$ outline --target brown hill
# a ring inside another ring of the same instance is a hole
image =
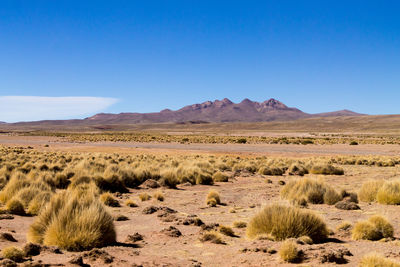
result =
[[[352,117],[362,115],[348,110],[316,114],[308,114],[296,108],[288,107],[280,101],[274,99],[270,99],[263,102],[257,102],[245,99],[239,103],[234,103],[226,98],[222,100],[209,101],[199,104],[189,105],[175,111],[165,109],[160,112],[150,113],[122,113],[118,114],[102,113],[93,116],[82,120],[50,120],[31,122],[23,122],[11,124],[5,124],[5,126],[15,128],[33,127],[37,129],[44,128],[59,127],[64,128],[73,127],[101,127],[106,126],[110,128],[116,128],[113,125],[117,126],[141,124],[178,123],[200,124],[209,123],[238,122],[266,122],[281,121],[285,122],[316,117],[335,117],[350,116]]]
[[[288,107],[280,101],[274,99],[270,99],[263,102],[257,102],[246,99],[239,103],[234,103],[226,98],[222,100],[209,101],[199,104],[188,105],[178,110],[174,111],[167,109],[157,113],[131,113],[109,114],[104,113],[95,115],[84,120],[91,122],[100,122],[108,124],[135,123],[154,123],[177,122],[256,122],[279,121],[296,120],[296,119],[312,117],[318,115],[307,114],[296,108]],[[325,113],[321,113],[320,116],[355,116],[360,114],[346,110],[337,112]]]

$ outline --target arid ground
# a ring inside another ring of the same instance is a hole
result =
[[[400,165],[380,166],[376,164],[348,164],[334,163],[344,170],[344,175],[329,175],[307,174],[303,176],[290,175],[286,172],[282,175],[267,175],[242,169],[226,169],[222,172],[229,177],[228,182],[216,182],[212,185],[184,183],[178,184],[176,189],[167,187],[149,188],[148,184],[144,183],[135,188],[129,188],[127,192],[115,192],[111,194],[119,201],[120,207],[106,207],[111,215],[115,217],[116,243],[101,248],[84,251],[70,251],[52,246],[42,245],[40,255],[25,257],[23,264],[39,264],[31,266],[70,266],[74,265],[91,266],[291,266],[297,264],[303,266],[333,266],[339,264],[350,266],[358,266],[362,257],[371,252],[376,252],[384,256],[400,261],[400,217],[399,206],[360,201],[357,205],[360,209],[353,210],[339,209],[334,205],[309,203],[304,209],[315,211],[325,221],[330,232],[328,238],[322,242],[307,244],[296,239],[298,249],[301,253],[295,263],[289,263],[282,260],[278,253],[282,242],[265,238],[249,239],[246,234],[246,228],[235,227],[235,222],[248,222],[265,206],[275,203],[290,205],[290,201],[281,198],[280,190],[292,180],[310,178],[322,179],[336,190],[357,193],[364,182],[374,179],[396,180],[400,174]],[[26,150],[41,153],[72,153],[133,156],[142,155],[194,156],[201,155],[201,157],[224,156],[255,159],[262,156],[267,159],[290,158],[307,161],[308,159],[348,157],[354,156],[358,159],[380,158],[398,160],[400,149],[399,144],[363,144],[350,146],[349,144],[308,145],[286,144],[191,144],[169,143],[108,142],[73,142],[53,136],[25,136],[4,134],[0,136],[0,143],[4,148]],[[0,249],[13,245],[22,249],[27,242],[27,235],[30,226],[35,220],[37,216],[9,214],[3,205],[4,212],[0,216]],[[367,219],[373,215],[382,215],[394,226],[394,237],[375,241],[352,239],[352,228],[356,222]],[[202,240],[202,236],[209,231],[220,231],[220,225],[231,227],[234,232],[232,236],[221,233],[222,245]],[[205,199],[210,190],[218,190],[222,203],[213,207],[207,204]],[[163,201],[152,198],[146,201],[139,200],[139,195],[144,192],[150,195],[161,191],[164,197]],[[129,207],[124,203],[128,198],[136,201],[137,207]],[[349,222],[352,226],[348,229],[336,229],[342,222]],[[4,237],[5,232],[11,234],[15,241]]]

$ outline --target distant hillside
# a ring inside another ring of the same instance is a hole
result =
[[[280,121],[285,121],[316,116],[356,116],[361,114],[346,110],[334,112],[317,114],[307,114],[296,108],[288,107],[280,101],[274,99],[270,99],[263,102],[257,102],[245,99],[239,103],[234,103],[226,98],[222,100],[209,101],[199,104],[188,105],[178,110],[174,111],[166,109],[156,113],[131,113],[109,114],[104,113],[95,115],[84,120],[91,122],[99,122],[107,124],[136,123],[154,123],[177,122],[257,122]]]
[[[230,123],[242,122],[246,123],[259,122],[285,122],[318,117],[355,117],[364,115],[347,110],[315,114],[308,114],[296,108],[290,107],[275,99],[270,99],[263,102],[257,102],[245,99],[239,103],[234,103],[226,98],[222,100],[209,101],[199,104],[188,105],[176,111],[165,109],[159,112],[151,113],[127,113],[113,114],[101,113],[84,119],[66,120],[50,120],[31,122],[24,122],[9,124],[2,124],[2,128],[26,128],[39,129],[43,128],[50,129],[53,127],[58,128],[68,128],[73,127],[80,128],[104,130],[115,129],[115,125],[122,129],[126,126],[140,124],[151,124],[168,123],[181,124]]]

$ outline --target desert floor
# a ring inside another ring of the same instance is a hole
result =
[[[161,188],[166,198],[162,202],[153,199],[141,202],[137,197],[142,192],[152,193],[160,189],[131,189],[129,193],[115,194],[122,206],[109,209],[113,215],[125,215],[127,220],[115,222],[118,244],[87,252],[59,252],[53,248],[44,249],[41,254],[32,258],[35,263],[42,263],[54,266],[73,265],[70,260],[82,255],[83,263],[92,266],[289,266],[296,265],[282,262],[277,253],[281,243],[267,240],[250,240],[246,238],[245,229],[233,228],[237,237],[222,236],[225,244],[204,243],[198,240],[202,233],[201,227],[193,225],[185,225],[184,221],[196,215],[206,224],[217,224],[231,226],[236,221],[246,222],[266,204],[285,201],[281,200],[279,193],[282,186],[278,182],[292,180],[295,176],[285,176],[281,177],[242,173],[226,183],[217,183],[211,186],[201,185],[179,185],[177,189]],[[62,142],[56,138],[38,137],[0,136],[0,144],[7,146],[31,146],[42,151],[68,151],[124,153],[145,153],[149,151],[157,153],[204,153],[259,154],[273,156],[286,156],[355,155],[400,155],[400,146],[390,145],[361,145],[357,146],[339,145],[244,145],[158,144],[116,143],[77,144]],[[396,241],[381,242],[377,241],[352,241],[350,231],[339,231],[335,228],[344,221],[354,223],[376,214],[385,215],[394,226],[396,239],[400,238],[400,214],[398,206],[359,202],[360,210],[341,210],[325,204],[309,205],[310,209],[317,211],[325,220],[334,233],[326,243],[298,246],[304,253],[300,266],[335,266],[335,262],[323,262],[326,257],[346,252],[342,264],[348,266],[357,266],[362,256],[374,251],[395,259],[400,260],[400,247]],[[339,190],[357,191],[365,180],[377,178],[392,179],[399,177],[400,167],[350,166],[344,166],[345,176],[324,176],[325,181]],[[34,218],[14,215],[11,217],[0,217],[0,231],[11,233],[17,241],[0,240],[0,249],[12,245],[22,247],[26,242],[26,233]],[[220,193],[223,204],[216,207],[208,207],[205,203],[205,197],[210,189],[216,189]],[[124,205],[124,199],[136,198],[138,207],[131,208]],[[133,243],[127,241],[128,235],[141,234],[144,240]],[[145,214],[151,206],[158,208],[153,214]],[[166,230],[171,226],[175,227],[181,234]],[[267,178],[273,183],[266,183]],[[173,210],[161,208],[167,207]]]

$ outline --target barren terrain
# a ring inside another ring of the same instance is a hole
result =
[[[107,207],[112,216],[125,215],[125,220],[115,222],[117,237],[117,243],[102,248],[80,252],[72,252],[52,247],[43,247],[39,255],[30,257],[32,262],[48,264],[53,266],[72,265],[77,262],[70,260],[82,257],[83,263],[92,266],[292,266],[281,260],[278,254],[282,242],[265,239],[251,240],[246,235],[246,228],[233,227],[235,221],[247,222],[266,205],[273,203],[290,203],[280,197],[280,191],[285,183],[302,177],[294,175],[272,176],[244,171],[235,172],[231,170],[223,172],[230,177],[228,182],[217,182],[212,185],[192,185],[188,183],[181,184],[174,189],[164,187],[155,189],[147,188],[143,185],[124,193],[113,193],[122,207]],[[6,147],[16,147],[46,153],[56,152],[121,154],[126,155],[145,155],[149,154],[166,155],[227,155],[254,158],[260,156],[271,158],[283,157],[302,158],[334,156],[382,156],[393,157],[399,155],[400,149],[399,145],[376,145],[372,144],[353,146],[346,144],[325,145],[233,144],[198,144],[107,142],[91,143],[78,143],[70,142],[54,137],[20,136],[1,135],[0,144]],[[302,252],[302,256],[298,263],[304,266],[333,266],[339,263],[349,266],[357,266],[363,256],[373,251],[400,261],[400,248],[398,238],[400,234],[400,216],[398,206],[364,202],[359,201],[360,210],[340,210],[333,205],[321,204],[310,204],[306,207],[319,213],[332,232],[327,240],[321,243],[311,244],[298,243],[298,247]],[[307,174],[303,177],[318,177],[337,190],[346,190],[350,192],[357,192],[365,181],[372,179],[396,180],[400,173],[399,165],[388,167],[357,165],[339,165],[344,171],[344,175],[321,175]],[[357,221],[365,220],[376,213],[385,216],[394,227],[394,238],[383,241],[351,240],[351,230],[336,230],[337,226],[346,221],[354,225]],[[35,217],[3,214],[0,218],[0,232],[10,233],[17,241],[0,239],[0,250],[11,245],[22,247],[27,243],[26,234]],[[200,241],[201,237],[207,229],[189,222],[191,218],[199,218],[208,227],[218,229],[214,224],[232,227],[235,236],[222,235],[223,245]],[[221,197],[222,204],[215,207],[206,206],[205,198],[211,189],[217,190]],[[145,192],[151,195],[161,190],[164,195],[164,201],[159,201],[153,198],[147,201],[139,201],[138,194]],[[128,199],[134,199],[139,207],[128,207],[123,203]],[[138,232],[143,240],[128,240]]]

